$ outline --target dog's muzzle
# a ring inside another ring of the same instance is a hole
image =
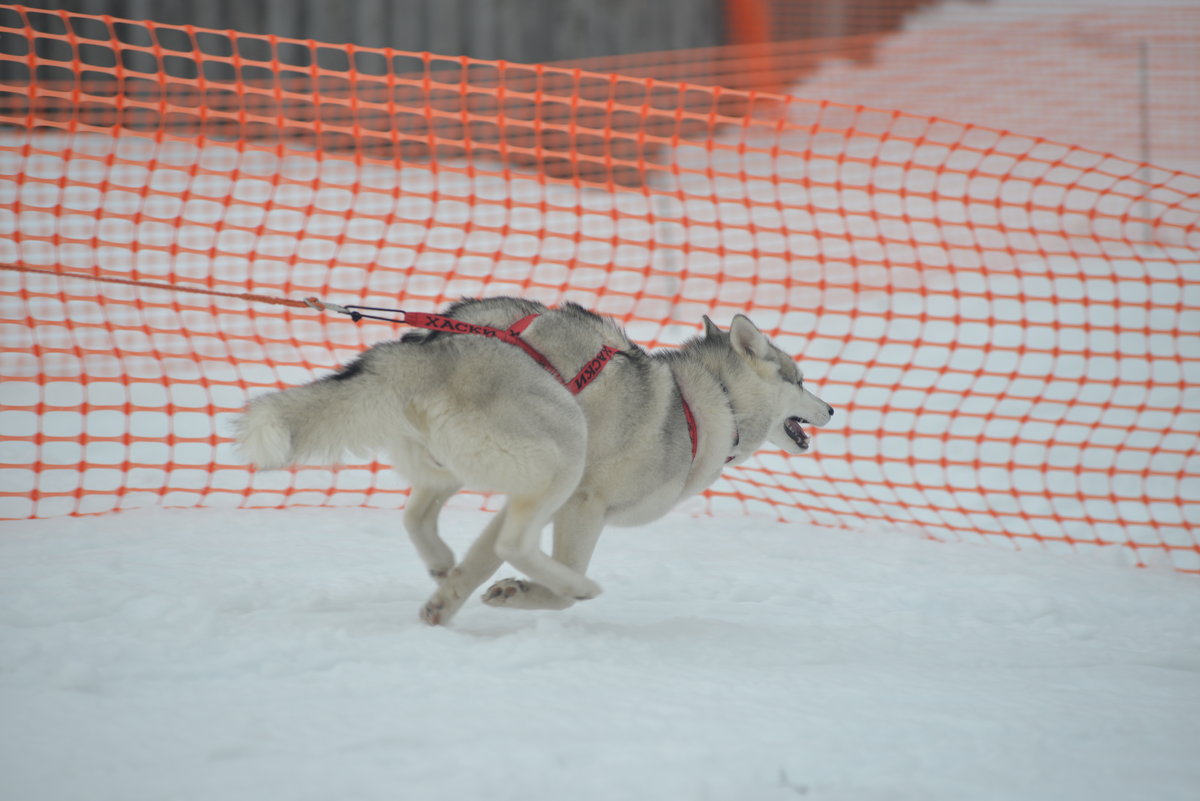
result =
[[[809,438],[802,426],[806,424],[812,425],[806,420],[799,417],[791,417],[784,421],[784,428],[785,432],[801,451],[808,450],[810,442]]]

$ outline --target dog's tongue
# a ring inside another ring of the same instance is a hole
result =
[[[791,417],[786,420],[784,424],[785,431],[801,450],[807,450],[809,446],[809,438],[803,428],[801,419],[797,417]]]

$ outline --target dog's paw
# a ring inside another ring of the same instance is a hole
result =
[[[482,599],[485,604],[493,607],[519,609],[543,609],[562,610],[572,605],[576,600],[557,595],[542,585],[516,578],[510,578],[497,581],[483,594]]]
[[[447,578],[441,581],[437,590],[429,598],[420,611],[419,616],[422,621],[431,626],[447,625],[457,613],[465,601],[467,596],[457,584],[457,580],[461,578],[461,573],[456,569],[451,570]]]
[[[527,593],[531,586],[529,582],[519,579],[511,578],[495,582],[483,595],[482,599],[484,603],[494,606],[506,606],[516,595]]]
[[[445,607],[444,602],[436,599],[430,599],[421,609],[419,615],[420,619],[426,624],[432,626],[442,625],[442,617]]]

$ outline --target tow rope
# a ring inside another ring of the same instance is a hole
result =
[[[194,293],[297,308],[307,307],[319,311],[331,311],[349,316],[354,322],[370,319],[403,324],[431,330],[487,336],[520,347],[573,394],[577,394],[597,378],[605,365],[621,351],[606,345],[570,380],[565,380],[547,358],[519,336],[538,315],[534,314],[521,319],[507,330],[469,323],[442,315],[366,306],[344,306],[310,297],[298,300],[254,293],[227,292],[212,288],[95,274],[88,274],[52,268],[0,262],[0,270],[85,280],[170,291]],[[692,410],[680,391],[680,399],[691,444],[692,461],[696,457],[698,445],[697,426]],[[381,314],[399,315],[389,317]]]

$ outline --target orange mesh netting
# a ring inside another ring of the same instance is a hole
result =
[[[909,18],[910,31],[892,32],[906,7],[930,5],[919,0],[866,0],[848,5],[877,5],[878,15],[863,7],[845,18],[846,35],[790,39],[806,30],[827,30],[812,20],[812,3],[792,0],[771,4],[773,41],[714,48],[594,58],[571,63],[591,70],[719,86],[774,91],[787,88],[799,96],[878,108],[899,108],[911,114],[969,120],[981,126],[1015,131],[1196,173],[1200,159],[1200,7],[1114,7],[1050,14],[1060,3],[1040,4],[1042,8],[977,3],[969,6],[988,17],[970,26],[949,10]]]
[[[406,486],[380,463],[253,475],[229,444],[229,420],[251,395],[325,374],[370,342],[397,337],[400,328],[238,298],[254,295],[426,310],[463,295],[522,294],[553,304],[568,298],[617,317],[646,346],[671,345],[697,333],[704,312],[722,323],[744,310],[792,353],[838,415],[803,458],[768,451],[727,474],[694,508],[741,511],[830,526],[916,526],[936,537],[1072,546],[1124,545],[1143,561],[1167,558],[1179,569],[1200,571],[1200,286],[1200,176],[1090,149],[931,116],[655,77],[397,52],[8,7],[0,9],[0,224],[2,375],[0,517],[15,518],[94,513],[145,506],[403,505]]]

